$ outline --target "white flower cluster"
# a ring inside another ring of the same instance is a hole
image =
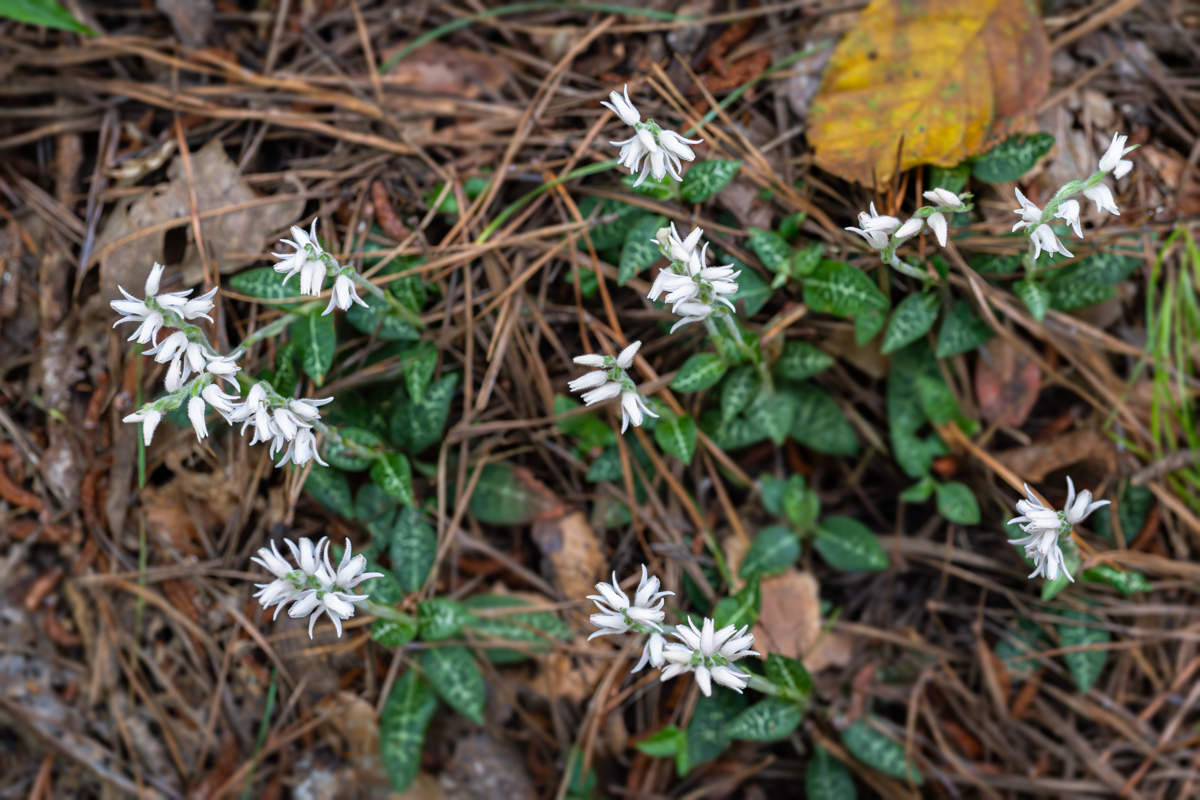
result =
[[[924,193],[924,197],[936,205],[922,207],[908,220],[902,224],[897,217],[878,214],[872,202],[870,206],[870,213],[864,212],[859,213],[859,227],[848,227],[844,229],[862,236],[871,248],[881,251],[881,258],[892,267],[901,264],[894,250],[908,239],[922,232],[927,225],[941,246],[946,246],[948,230],[948,214],[965,211],[967,207],[963,197],[940,187]]]
[[[660,270],[647,297],[653,301],[662,296],[665,303],[672,304],[672,312],[683,316],[672,328],[671,333],[686,324],[705,321],[721,308],[718,303],[735,310],[731,299],[739,290],[735,279],[742,273],[734,270],[733,265],[707,267],[707,242],[701,249],[697,249],[704,231],[697,227],[684,240],[679,237],[673,224],[668,228],[663,228],[658,231],[654,240],[663,256],[668,259],[669,266]]]
[[[213,307],[212,298],[216,293],[216,289],[198,297],[188,300],[192,290],[159,294],[160,282],[164,269],[162,265],[155,262],[145,284],[145,300],[139,300],[118,285],[119,290],[126,299],[111,301],[110,306],[122,316],[112,327],[127,322],[141,323],[127,341],[136,341],[140,344],[153,343],[157,346],[157,334],[168,322],[169,317],[172,313],[182,320],[205,319],[212,321],[207,314]]]
[[[594,354],[579,356],[574,359],[575,364],[596,368],[591,372],[567,384],[571,392],[589,390],[581,397],[588,406],[620,396],[622,413],[622,434],[626,431],[630,421],[635,426],[641,426],[645,414],[655,418],[659,417],[645,403],[627,373],[641,344],[639,340],[627,347],[616,357]]]
[[[1096,204],[1096,212],[1107,211],[1115,216],[1120,214],[1111,191],[1102,179],[1111,172],[1117,180],[1127,175],[1133,166],[1132,162],[1122,158],[1136,146],[1125,147],[1128,137],[1114,133],[1111,143],[1099,161],[1097,172],[1085,180],[1067,184],[1052,199],[1046,210],[1041,209],[1025,197],[1018,187],[1015,191],[1020,207],[1013,212],[1021,215],[1021,220],[1014,225],[1013,230],[1030,229],[1028,235],[1034,251],[1032,260],[1036,261],[1042,252],[1058,253],[1068,257],[1072,256],[1055,234],[1049,224],[1052,219],[1061,219],[1072,228],[1077,238],[1083,238],[1080,216],[1081,204],[1070,196],[1080,191]]]
[[[624,86],[624,96],[615,91],[610,92],[610,101],[602,103],[635,130],[635,135],[626,140],[609,142],[612,146],[621,146],[619,158],[620,164],[630,169],[631,173],[642,172],[633,187],[640,185],[651,173],[656,181],[661,181],[667,173],[674,179],[681,182],[681,160],[693,161],[695,156],[689,145],[699,144],[703,139],[689,140],[672,131],[662,129],[651,118],[642,123],[640,114],[629,98],[628,86]]]
[[[699,630],[691,620],[687,626],[676,626],[672,633],[680,642],[665,643],[663,628],[665,597],[674,594],[668,591],[658,591],[660,585],[658,577],[649,577],[643,564],[641,580],[632,601],[620,588],[614,572],[612,583],[597,583],[598,596],[589,596],[601,611],[589,618],[599,629],[589,637],[589,641],[599,636],[632,632],[648,636],[641,659],[631,672],[638,672],[648,664],[662,670],[661,680],[665,681],[687,672],[694,672],[698,686],[707,697],[711,695],[713,681],[740,692],[744,689],[749,675],[731,667],[733,661],[758,653],[748,649],[753,643],[753,635],[729,626],[718,631],[712,619],[705,618]]]
[[[291,563],[281,556],[273,540],[270,549],[259,548],[257,557],[251,559],[275,576],[275,580],[265,584],[255,584],[260,591],[255,594],[264,609],[276,604],[275,619],[284,606],[290,603],[289,615],[294,618],[309,616],[309,634],[312,639],[315,622],[325,612],[334,623],[339,638],[342,633],[342,621],[355,615],[355,603],[366,602],[369,596],[355,594],[351,591],[362,582],[370,578],[383,577],[382,573],[363,573],[367,562],[363,555],[352,556],[350,539],[346,540],[344,554],[338,567],[334,569],[329,559],[330,542],[324,537],[315,544],[308,538],[301,538],[298,546],[290,540],[285,540],[298,566],[294,568]]]
[[[367,308],[368,304],[359,297],[353,280],[350,276],[352,269],[339,267],[320,245],[316,232],[317,219],[314,218],[310,231],[306,232],[298,226],[293,226],[290,231],[293,239],[284,239],[280,242],[296,249],[294,253],[271,253],[274,257],[282,260],[274,266],[275,271],[285,275],[284,286],[293,275],[300,274],[300,291],[302,295],[320,296],[325,278],[331,274],[336,276],[330,302],[322,315],[327,315],[336,307],[347,311],[353,302]]]
[[[1032,578],[1042,575],[1049,580],[1055,580],[1061,570],[1071,582],[1075,581],[1065,566],[1064,556],[1059,542],[1061,537],[1069,534],[1073,527],[1078,524],[1098,508],[1110,504],[1108,500],[1093,502],[1091,491],[1083,490],[1077,497],[1072,479],[1068,477],[1068,496],[1065,509],[1061,511],[1045,506],[1034,494],[1026,483],[1025,488],[1027,498],[1016,502],[1016,508],[1022,515],[1011,520],[1007,524],[1018,524],[1029,535],[1018,539],[1007,540],[1012,544],[1025,547],[1025,556],[1034,561],[1036,569],[1027,577]]]
[[[230,423],[242,422],[242,434],[249,425],[255,429],[250,444],[271,441],[270,453],[272,457],[286,446],[285,454],[278,466],[292,462],[301,467],[311,459],[324,466],[329,466],[319,457],[312,425],[320,419],[319,407],[331,402],[333,398],[315,399],[301,399],[283,398],[271,391],[268,383],[258,382],[250,389],[244,402],[233,407],[227,418]]]

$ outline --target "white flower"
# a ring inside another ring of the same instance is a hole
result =
[[[1080,206],[1077,200],[1071,199],[1062,203],[1054,215],[1055,217],[1063,220],[1073,228],[1076,236],[1082,238],[1080,215]]]
[[[636,390],[626,390],[621,392],[622,425],[621,434],[625,433],[630,422],[636,427],[640,427],[644,420],[644,414],[656,418],[660,417],[650,409]]]
[[[1042,224],[1037,226],[1030,237],[1034,244],[1035,249],[1034,258],[1035,262],[1043,250],[1049,253],[1057,252],[1068,257],[1073,256],[1062,244],[1049,225]]]
[[[656,632],[649,635],[644,646],[642,656],[638,663],[630,672],[637,672],[644,668],[648,662],[654,668],[661,668],[665,665],[664,651],[665,639],[662,634]]]
[[[157,334],[162,328],[164,324],[164,318],[162,313],[152,309],[143,301],[138,300],[118,285],[119,290],[127,300],[122,301],[116,300],[110,302],[110,306],[123,316],[112,327],[127,322],[136,322],[141,323],[127,341],[136,341],[140,344],[155,342]]]
[[[658,577],[649,577],[646,568],[643,563],[642,576],[632,602],[620,588],[614,571],[611,583],[599,583],[595,585],[600,594],[587,597],[593,600],[600,612],[590,616],[591,623],[600,628],[589,637],[589,641],[599,636],[625,633],[631,630],[638,633],[648,633],[661,632],[661,623],[666,615],[663,609],[666,597],[675,593],[667,591],[658,591],[660,584]]]
[[[933,231],[940,246],[945,247],[947,242],[947,234],[948,224],[944,215],[940,212],[934,212],[927,220],[929,226]]]
[[[1093,511],[1111,503],[1107,500],[1092,502],[1092,493],[1088,490],[1082,490],[1076,499],[1075,489],[1072,479],[1068,476],[1068,495],[1064,512],[1064,518],[1067,524],[1072,528],[1088,517]]]
[[[622,418],[622,434],[626,431],[629,423],[640,426],[646,413],[653,417],[659,416],[646,406],[626,372],[631,366],[642,342],[638,341],[626,347],[616,358],[593,354],[575,357],[575,363],[597,368],[593,371],[568,383],[568,388],[573,392],[588,390],[582,397],[586,405],[591,405],[621,396]]]
[[[1034,225],[1040,224],[1041,220],[1041,210],[1024,196],[1020,189],[1016,187],[1015,192],[1021,207],[1013,212],[1022,215],[1022,220],[1013,226],[1012,230],[1015,231]]]
[[[320,419],[320,414],[317,408],[332,402],[334,398],[329,398],[315,399],[305,398],[293,399],[288,401],[288,409],[297,417],[306,422],[310,422]]]
[[[949,206],[957,208],[962,208],[962,203],[961,199],[958,195],[943,188],[938,188],[924,192],[924,197],[930,201],[940,206]]]
[[[845,230],[858,234],[864,238],[872,249],[883,250],[889,245],[889,235],[885,232],[876,230],[871,231],[854,227],[847,227]]]
[[[168,336],[145,354],[155,354],[155,362],[162,363],[171,362],[164,382],[168,391],[176,391],[190,376],[193,371],[198,372],[204,371],[206,364],[204,350],[201,344],[189,341],[187,334],[182,331],[175,331]]]
[[[316,233],[317,218],[314,218],[310,233],[296,226],[291,227],[292,240],[281,239],[281,243],[296,247],[296,252],[290,254],[284,253],[271,253],[275,258],[283,259],[273,267],[278,273],[286,273],[283,283],[286,285],[291,276],[300,273],[300,291],[302,295],[319,296],[327,273],[327,268],[321,257],[325,254],[319,243]]]
[[[315,436],[310,428],[301,428],[289,443],[282,459],[278,462],[277,466],[281,467],[290,461],[301,467],[306,464],[309,460],[314,459],[323,466],[330,466],[320,457],[316,444]]]
[[[900,228],[895,231],[894,236],[898,239],[905,239],[917,234],[924,228],[924,220],[914,217],[904,223]]]
[[[619,163],[629,169],[631,173],[642,172],[633,186],[639,186],[651,173],[658,182],[668,173],[676,180],[683,180],[680,172],[681,160],[692,161],[695,157],[689,146],[700,143],[703,139],[689,140],[672,131],[664,130],[652,121],[641,122],[640,114],[629,99],[626,85],[623,96],[614,91],[610,93],[610,101],[601,104],[613,111],[628,125],[633,126],[635,133],[629,139],[609,142],[614,146],[620,146]]]
[[[176,310],[184,319],[189,320],[203,318],[210,322],[214,321],[206,313],[215,306],[210,300],[218,293],[215,287],[207,293],[179,304]],[[185,297],[191,290],[178,294]]]
[[[1036,567],[1030,578],[1042,575],[1051,581],[1057,579],[1060,569],[1072,583],[1074,578],[1066,570],[1064,556],[1059,543],[1060,536],[1068,534],[1072,528],[1084,519],[1094,510],[1108,504],[1107,500],[1092,503],[1090,491],[1084,490],[1077,498],[1072,480],[1068,477],[1068,494],[1066,510],[1061,512],[1044,505],[1026,484],[1025,489],[1027,498],[1017,502],[1016,506],[1022,515],[1011,520],[1007,524],[1018,524],[1028,536],[1007,541],[1013,544],[1024,547],[1026,557],[1032,559]]]
[[[1134,149],[1134,147],[1125,148],[1125,143],[1129,137],[1114,133],[1113,138],[1107,150],[1099,162],[1098,169],[1103,172],[1112,172],[1116,178],[1120,179],[1132,169],[1133,165],[1130,161],[1122,160],[1123,156]]]
[[[844,229],[858,234],[864,238],[872,249],[882,250],[888,247],[889,241],[889,235],[900,227],[900,222],[898,218],[877,213],[873,201],[870,205],[870,213],[860,211],[859,218],[859,227],[848,227]]]
[[[336,307],[344,311],[350,308],[351,303],[356,303],[365,308],[370,307],[358,295],[353,281],[348,275],[339,275],[335,280],[330,301],[322,316],[329,314]]]
[[[241,369],[233,358],[227,356],[214,358],[210,357],[206,367],[208,372],[219,377],[230,379]]]
[[[677,625],[673,633],[683,643],[670,643],[665,646],[662,658],[672,663],[662,671],[661,680],[665,681],[685,672],[694,671],[697,684],[706,697],[711,695],[713,680],[740,693],[745,688],[748,675],[732,667],[730,663],[747,656],[760,654],[747,648],[753,644],[753,634],[747,634],[745,626],[738,631],[732,625],[715,632],[713,619],[704,618],[702,629],[696,629],[694,621],[689,620],[688,626]]]
[[[155,262],[150,272],[144,285],[144,292],[147,297],[152,297],[159,293],[161,278],[165,269],[164,265]]]
[[[315,622],[325,612],[334,623],[339,638],[342,633],[342,621],[353,616],[356,610],[353,604],[367,601],[368,595],[355,595],[349,591],[366,579],[383,576],[383,573],[363,573],[367,560],[361,555],[351,557],[351,542],[347,539],[343,557],[336,572],[329,561],[329,543],[325,544],[323,561],[314,576],[320,587],[306,590],[294,602],[288,613],[294,618],[310,616],[309,632],[312,639]]]
[[[123,422],[128,423],[142,422],[144,444],[148,447],[151,443],[154,431],[161,420],[163,415],[160,411],[152,409],[144,409],[131,414],[123,418]]]
[[[701,239],[695,230],[684,240],[680,240],[672,225],[671,231],[661,228],[655,238],[661,253],[670,259],[669,267],[660,270],[647,296],[652,301],[662,296],[664,302],[672,305],[672,311],[685,317],[673,325],[672,332],[690,322],[701,321],[712,315],[717,303],[722,303],[730,309],[735,309],[731,299],[739,290],[735,279],[742,273],[734,270],[733,265],[707,266],[707,243],[698,252],[696,246]]]
[[[225,393],[214,383],[210,383],[201,390],[201,397],[228,421],[232,423],[230,417],[234,409],[233,405],[228,401],[240,399],[238,395]]]
[[[1104,211],[1108,211],[1114,215],[1120,215],[1119,210],[1115,203],[1113,195],[1108,186],[1103,183],[1099,183],[1083,190],[1083,194],[1089,199],[1095,202],[1097,212]]]
[[[685,262],[690,259],[703,234],[703,229],[696,228],[683,240],[679,236],[672,221],[669,228],[660,228],[654,240],[659,244],[659,248],[670,260]]]
[[[187,413],[199,440],[202,440],[208,436],[205,418],[206,406],[204,399],[198,395],[189,399],[187,409]]]
[[[670,332],[673,333],[679,328],[687,324],[694,322],[701,322],[711,315],[714,310],[712,306],[704,303],[685,302],[673,308],[674,312],[681,315],[683,317],[673,325]]]

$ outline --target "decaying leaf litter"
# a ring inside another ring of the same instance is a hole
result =
[[[1195,411],[1197,147],[1197,7],[1177,2],[951,3],[654,4],[645,8],[283,2],[76,7],[96,38],[5,22],[0,239],[0,542],[4,612],[0,656],[0,791],[6,796],[319,797],[388,796],[399,768],[412,778],[404,797],[782,797],[925,796],[1193,796],[1199,775],[1194,604],[1199,536]],[[249,372],[339,400],[333,420],[356,443],[408,453],[414,503],[388,500],[398,464],[327,452],[331,467],[274,471],[261,450],[225,432],[197,444],[184,417],[166,423],[149,449],[121,419],[160,387],[163,367],[110,331],[115,286],[140,286],[155,260],[168,265],[169,289],[221,287],[209,334],[224,346],[271,325],[299,301],[264,264],[287,227],[318,219],[324,246],[389,288],[412,314],[312,318],[256,348]],[[672,592],[668,621],[711,611],[752,625],[759,651],[802,661],[813,678],[804,718],[751,692],[702,697],[692,682],[627,673],[639,654],[612,637],[587,641],[594,583],[630,579],[645,562]],[[371,552],[422,629],[421,640],[360,613],[341,638],[258,606],[250,556],[271,539],[330,536]],[[661,262],[642,242],[668,221],[703,228],[714,249],[744,265],[736,309],[772,359],[788,419],[759,402],[753,370],[729,369],[695,332],[666,337],[672,315],[643,299]],[[1047,276],[1041,315],[1020,292],[1022,240],[1009,238],[1016,185],[1035,203],[1093,169],[1114,129],[1130,133],[1136,170],[1118,185],[1121,216],[1088,215],[1089,239]],[[912,254],[941,278],[933,305],[915,306],[912,280],[891,277],[845,228],[872,201],[885,214],[905,213],[937,186],[974,192],[974,212],[954,219],[946,252],[923,236]],[[1061,506],[1068,476],[1114,505],[1075,530],[1085,557],[1070,587],[1031,581],[1004,525],[1023,480]],[[639,339],[659,425],[618,437],[620,414],[578,412],[566,389],[573,356]],[[628,135],[599,101],[626,83],[642,114],[705,139],[681,182],[631,189],[608,142]]]

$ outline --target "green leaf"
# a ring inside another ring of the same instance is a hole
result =
[[[781,378],[794,381],[801,381],[812,377],[833,365],[834,359],[830,356],[810,343],[801,341],[788,341],[780,357],[773,365],[773,371]]]
[[[889,565],[888,558],[869,529],[856,519],[843,516],[831,516],[825,518],[819,526],[814,546],[828,564],[837,569],[852,571],[877,571],[887,569]]]
[[[517,473],[511,465],[502,462],[484,465],[469,505],[471,512],[480,523],[494,525],[524,525],[557,506],[557,500],[538,490],[538,486],[526,472]]]
[[[532,611],[493,617],[477,616],[471,622],[469,627],[482,636],[493,639],[503,639],[522,644],[525,650],[544,652],[551,649],[551,639],[569,641],[573,635],[571,629],[555,613],[546,611]],[[472,611],[530,606],[529,602],[519,597],[489,594],[473,595],[463,602],[464,607]],[[510,648],[490,647],[484,650],[485,656],[494,663],[501,664],[518,663],[531,657],[525,652]]]
[[[763,506],[769,514],[779,517],[783,515],[783,500],[787,487],[787,481],[780,479],[769,473],[763,473],[759,479],[760,488]]]
[[[394,791],[403,793],[415,778],[419,769],[426,728],[438,706],[436,696],[419,677],[415,669],[410,669],[393,685],[380,718],[380,745],[382,760]]]
[[[846,766],[832,756],[829,752],[819,745],[814,745],[813,756],[806,770],[806,789],[808,800],[857,800],[856,789],[852,778]]]
[[[240,294],[262,299],[275,300],[299,296],[299,289],[296,283],[292,281],[285,285],[283,281],[283,276],[271,267],[263,267],[243,271],[227,279],[227,285]]]
[[[681,736],[681,731],[675,726],[669,725],[647,738],[642,740],[635,745],[639,751],[651,757],[659,758],[674,757],[678,751],[680,745],[686,746],[686,735]]]
[[[1064,549],[1064,569],[1055,580],[1043,580],[1041,597],[1045,601],[1049,601],[1071,584],[1070,577],[1078,573],[1082,558],[1077,547],[1069,546]],[[1033,564],[1032,559],[1024,558],[1032,569]],[[1017,547],[1018,552],[1021,552],[1021,548]]]
[[[1102,672],[1108,655],[1108,650],[1068,652],[1062,656],[1074,681],[1081,692],[1085,693],[1091,688]],[[1110,642],[1110,633],[1104,629],[1059,623],[1057,627],[1062,647],[1068,647]],[[1097,623],[1101,622],[1097,618],[1088,614],[1072,610],[1062,612],[1062,618]]]
[[[690,416],[685,415],[677,417],[664,417],[654,431],[656,441],[662,450],[678,459],[684,465],[690,464],[696,449],[697,439],[697,432],[695,423]]]
[[[707,160],[696,163],[689,167],[683,178],[681,189],[681,198],[690,203],[703,203],[726,186],[740,169],[742,162],[733,160]]]
[[[795,422],[799,401],[795,392],[790,390],[774,391],[762,391],[754,399],[745,412],[745,418],[762,431],[776,444],[780,445],[785,441]]]
[[[417,403],[421,403],[435,371],[437,363],[437,351],[432,345],[424,344],[419,347],[413,359],[406,367],[404,371],[405,384],[409,397]]]
[[[764,528],[757,534],[745,556],[739,571],[739,578],[748,579],[756,576],[778,574],[795,562],[800,557],[800,541],[796,535],[782,525],[773,525]]]
[[[1132,541],[1142,529],[1150,509],[1157,501],[1151,490],[1146,486],[1136,486],[1129,482],[1119,498],[1114,499],[1121,530],[1128,541]],[[1112,516],[1113,505],[1098,508],[1089,519],[1089,525],[1097,534],[1111,540],[1115,538]]]
[[[422,276],[413,274],[393,281],[389,284],[390,292],[405,306],[419,315],[423,311],[427,298],[427,290]],[[424,260],[419,258],[418,261],[404,268],[409,268]],[[387,274],[386,270],[382,273]]]
[[[331,368],[336,347],[336,333],[332,315],[321,316],[318,312],[301,317],[291,324],[290,329],[292,338],[299,353],[304,371],[320,387]]]
[[[555,423],[556,429],[561,433],[580,437],[581,452],[586,453],[595,449],[603,449],[616,443],[616,435],[610,426],[606,424],[593,412],[587,412],[562,419]],[[582,407],[582,403],[570,397],[558,394],[554,395],[554,411],[556,415]]]
[[[370,630],[371,638],[385,648],[393,649],[407,645],[415,639],[417,631],[417,623],[405,615],[408,621],[387,619],[382,617],[376,619],[372,624]]]
[[[720,402],[722,423],[727,423],[733,419],[749,405],[759,390],[760,384],[757,367],[747,364],[735,369],[727,375],[722,386]]]
[[[659,260],[661,256],[655,236],[658,230],[666,226],[669,222],[665,216],[652,215],[639,218],[635,224],[631,226],[624,240],[620,255],[618,285],[623,286],[630,279]]]
[[[700,697],[696,704],[692,719],[687,732],[687,759],[689,768],[716,758],[727,748],[731,740],[726,734],[727,725],[745,708],[747,702],[744,696],[718,686],[710,697]]]
[[[833,398],[823,389],[809,382],[805,382],[784,390],[797,400],[796,412],[791,429],[792,438],[818,452],[834,455],[852,456],[858,452],[858,438],[852,427],[842,414]]]
[[[357,330],[368,335],[374,335],[383,340],[394,341],[417,341],[420,337],[420,331],[397,313],[393,307],[378,298],[369,296],[363,299],[370,305],[366,308],[353,303],[345,313],[347,321]]]
[[[485,696],[484,680],[469,650],[464,647],[439,647],[426,650],[422,653],[421,662],[425,675],[438,695],[450,706],[478,725],[482,725]]]
[[[1051,307],[1060,310],[1069,311],[1097,304],[1116,295],[1115,286],[1126,279],[1141,264],[1137,258],[1101,251],[1061,270],[1047,284]]]
[[[917,393],[917,399],[922,411],[928,420],[937,424],[944,424],[959,416],[960,410],[957,402],[951,390],[940,374],[936,375],[921,374],[917,378],[915,385]]]
[[[1031,315],[1039,322],[1043,320],[1049,307],[1050,297],[1049,291],[1044,285],[1028,280],[1020,280],[1013,283],[1013,290],[1024,303]]]
[[[924,336],[932,327],[937,317],[939,300],[937,295],[932,293],[926,294],[914,293],[903,299],[893,311],[885,333],[881,351],[886,355]]]
[[[924,784],[923,776],[915,764],[907,763],[902,745],[860,720],[854,723],[841,732],[842,739],[847,748],[856,759],[884,774],[906,781],[911,779],[914,784],[919,786]]]
[[[620,458],[619,450],[616,445],[610,445],[592,462],[585,477],[586,482],[595,483],[604,481],[617,482],[623,480],[623,469]]]
[[[1033,168],[1037,161],[1053,147],[1055,140],[1054,136],[1040,132],[1029,136],[1015,135],[1009,137],[988,152],[974,159],[971,169],[972,175],[979,180],[990,183],[998,183],[1016,180]]]
[[[349,519],[354,519],[355,510],[349,485],[346,475],[330,467],[324,467],[314,462],[304,484],[305,490],[324,507]]]
[[[413,593],[422,588],[435,561],[437,546],[436,531],[426,522],[421,520],[416,510],[410,505],[405,505],[396,519],[391,540],[390,551],[392,570],[405,593]]]
[[[359,489],[354,502],[355,516],[368,530],[372,536],[372,546],[383,548],[389,545],[393,532],[398,502],[374,483],[366,483]]]
[[[678,201],[680,197],[680,183],[669,176],[664,176],[663,180],[659,181],[649,176],[638,185],[634,186],[640,178],[636,173],[624,176],[621,180],[623,184],[635,193],[661,201],[669,200]]]
[[[959,482],[935,483],[938,512],[950,522],[966,525],[975,525],[979,523],[981,517],[979,505],[971,490],[965,485]]]
[[[936,356],[940,359],[972,351],[987,342],[994,334],[989,325],[977,315],[971,305],[963,300],[956,300],[944,319],[938,334]]]
[[[813,311],[833,314],[842,317],[850,317],[872,310],[885,309],[888,305],[887,298],[867,275],[857,268],[840,261],[824,260],[813,273],[803,281],[804,299]]]
[[[442,433],[446,423],[458,380],[458,372],[445,375],[426,389],[423,398],[417,401],[410,398],[398,402],[390,418],[389,425],[390,439],[397,446],[412,454],[420,453],[431,445],[442,440]]]
[[[749,741],[768,742],[780,740],[790,735],[800,724],[803,714],[797,705],[775,697],[768,697],[743,711],[729,723],[725,732],[728,738]]]
[[[772,231],[750,228],[748,244],[766,268],[774,272],[786,275],[788,271],[792,248],[783,237]]]
[[[356,589],[357,593],[369,595],[372,601],[384,605],[394,605],[404,599],[404,593],[393,575],[374,561],[371,556],[371,550],[375,547],[373,542],[371,547],[365,549],[360,553],[368,558],[365,571],[381,573],[380,577],[370,578],[360,584]],[[336,555],[341,555],[337,552],[344,550],[335,544],[332,549]]]
[[[690,393],[709,388],[718,383],[725,373],[727,365],[716,353],[696,353],[688,358],[671,383],[671,388],[682,393]]]
[[[719,602],[713,612],[713,618],[717,629],[732,625],[738,628],[751,625],[757,621],[761,605],[761,592],[758,578],[751,578],[744,587],[733,596],[724,598]]]
[[[1099,564],[1084,571],[1083,578],[1091,582],[1106,584],[1118,590],[1122,595],[1129,596],[1135,593],[1153,591],[1153,585],[1143,574],[1135,570],[1122,571],[1108,564]]]
[[[0,0],[0,18],[7,18],[30,24],[73,31],[95,37],[96,32],[79,22],[66,10],[53,0]]]
[[[719,412],[714,409],[705,413],[701,420],[701,429],[721,448],[727,451],[740,449],[767,439],[767,434],[754,423],[743,417],[738,417],[726,424],[722,423]]]
[[[373,464],[373,460],[358,456],[354,451],[346,447],[331,443],[326,446],[325,455],[331,466],[349,472],[358,472],[366,470]],[[339,429],[337,434],[344,440],[356,443],[368,448],[375,448],[383,445],[383,438],[368,430],[355,427],[347,427]]]
[[[418,619],[420,635],[423,641],[439,641],[458,636],[464,627],[474,622],[475,618],[461,603],[448,598],[434,597],[418,603]]]
[[[589,196],[579,203],[579,209],[583,217],[587,218],[598,203],[601,207],[596,220],[604,220],[590,229],[589,235],[593,245],[597,251],[619,248],[624,242],[629,230],[640,218],[648,213],[642,209],[626,203]],[[586,244],[580,236],[577,247],[582,250],[586,250]]]
[[[274,377],[271,381],[273,387],[281,394],[288,397],[294,396],[298,379],[295,358],[295,343],[290,340],[277,348],[275,361],[276,367]]]
[[[736,280],[739,290],[729,299],[736,304],[741,302],[743,318],[750,318],[762,308],[773,293],[771,286],[753,269],[745,265],[741,265],[741,273]]]
[[[1017,271],[1022,265],[1021,255],[1004,255],[985,253],[971,255],[969,262],[970,266],[979,273],[993,275],[1008,275]],[[1010,238],[1017,239],[1021,234],[1012,234]]]
[[[888,320],[889,314],[889,308],[869,308],[854,316],[855,339],[856,343],[860,348],[873,340],[883,329]]]
[[[371,468],[370,473],[371,480],[376,484],[387,494],[402,503],[411,505],[415,503],[412,487],[411,467],[407,457],[400,453],[389,453],[383,455],[375,461]]]
[[[935,482],[929,475],[925,475],[915,484],[911,486],[900,494],[900,498],[908,503],[924,503],[930,498],[934,491],[935,487]]]
[[[929,189],[942,188],[955,194],[961,193],[970,174],[970,165],[966,162],[953,167],[930,166]]]
[[[798,278],[803,278],[813,274],[822,261],[825,250],[825,244],[821,242],[814,242],[805,247],[796,250],[791,258],[790,266],[791,276]]]
[[[769,653],[765,667],[765,677],[773,684],[780,688],[788,700],[799,701],[808,697],[812,690],[813,682],[811,675],[800,661],[775,653]]]
[[[820,513],[821,503],[817,493],[808,486],[803,476],[799,474],[794,474],[788,479],[783,497],[783,510],[791,523],[799,529],[806,530],[815,522]]]

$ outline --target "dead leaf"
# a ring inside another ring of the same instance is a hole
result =
[[[353,765],[355,785],[375,787],[391,785],[383,766],[380,751],[378,722],[373,705],[352,692],[338,691],[322,700],[313,711],[327,709],[331,712],[328,718],[330,726],[335,729],[345,743],[349,763]]]
[[[565,597],[585,597],[595,591],[595,584],[604,578],[606,559],[599,539],[582,511],[576,511],[555,519],[536,522],[532,532],[533,538],[552,566],[556,582]]]
[[[185,287],[200,283],[203,273],[199,253],[191,236],[191,210],[186,172],[181,158],[177,156],[168,168],[169,180],[114,211],[97,239],[95,251],[100,260],[101,296],[104,305],[119,297],[118,284],[138,296],[155,261],[168,265],[167,278],[182,270]],[[234,254],[263,252],[272,233],[294,222],[303,210],[303,200],[284,195],[278,202],[251,207],[201,220],[201,229],[208,258],[216,260],[221,275],[232,272],[257,260]],[[191,156],[197,210],[200,214],[260,199],[238,173],[219,139],[214,139]],[[181,261],[177,256],[172,263],[164,249],[169,230],[180,229],[187,241]],[[125,241],[140,231],[178,219],[178,228],[160,230]]]
[[[897,150],[903,138],[900,170],[927,163],[951,167],[982,151],[1020,126],[1045,95],[1049,79],[1049,46],[1035,5],[1029,0],[981,0],[972,4],[949,0],[874,0],[836,49],[821,88],[811,107],[809,139],[816,151],[816,163],[828,171],[867,186],[891,176],[896,167]]]
[[[852,638],[840,633],[830,632],[821,637],[819,586],[814,576],[791,567],[780,575],[761,580],[762,601],[759,619],[753,630],[757,650],[765,655],[772,652],[792,658],[801,659],[810,672],[816,673],[831,665],[844,666],[849,660],[853,643]]]
[[[1040,367],[1017,352],[1013,345],[1001,337],[995,337],[984,346],[983,357],[978,360],[975,373],[975,389],[977,402],[986,421],[990,424],[1000,424],[1018,428],[1025,422],[1037,401],[1041,384]]]
[[[468,738],[462,739],[456,745],[454,756],[446,766],[440,780],[449,800],[492,800],[499,798],[515,800],[535,800],[538,796],[520,754],[509,745],[498,741],[485,731]]]
[[[571,654],[555,650],[538,658],[538,670],[535,676],[520,680],[533,691],[552,701],[562,698],[579,704],[591,696],[608,665],[607,661],[591,658],[577,658]]]
[[[168,17],[176,34],[184,45],[194,48],[204,46],[212,29],[214,7],[213,0],[156,0],[155,5],[158,11]]]
[[[1036,442],[1030,445],[1000,452],[995,454],[996,459],[1024,479],[1031,482],[1041,482],[1050,474],[1060,469],[1087,461],[1100,461],[1099,474],[1108,474],[1116,471],[1118,464],[1118,455],[1114,443],[1099,432],[1089,429],[1080,429],[1044,442]]]

